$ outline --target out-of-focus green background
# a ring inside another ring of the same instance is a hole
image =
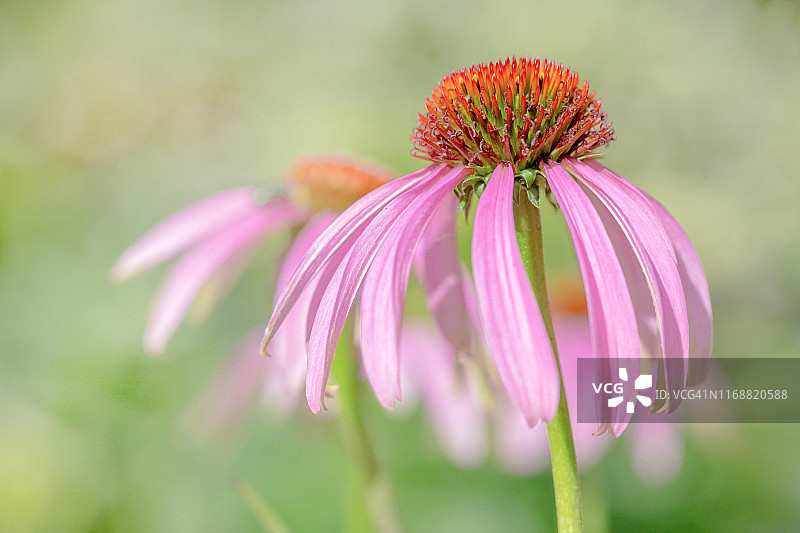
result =
[[[220,440],[204,441],[182,425],[186,412],[241,335],[267,318],[274,275],[272,262],[286,241],[268,245],[243,281],[201,328],[181,327],[165,356],[147,359],[139,342],[145,319],[163,270],[115,287],[106,272],[120,251],[159,219],[197,199],[236,184],[276,181],[295,157],[318,152],[360,152],[405,173],[422,165],[408,155],[410,132],[431,88],[452,69],[513,54],[549,57],[577,69],[601,97],[619,138],[608,147],[605,163],[664,202],[693,239],[706,267],[714,304],[717,354],[728,357],[800,356],[800,162],[800,5],[786,2],[632,2],[414,2],[52,0],[0,3],[0,532],[124,532],[258,531],[258,523],[233,487],[239,479],[251,483],[296,531],[340,531],[345,462],[334,424],[304,412],[283,421],[258,410],[241,429]],[[627,433],[596,468],[585,474],[588,531],[800,531],[800,428],[790,425],[749,425],[724,433],[687,429],[686,458],[675,481],[665,486],[647,486],[632,471]],[[552,487],[547,473],[528,479],[507,476],[494,464],[462,472],[445,460],[420,414],[399,421],[370,404],[367,414],[380,459],[391,476],[406,531],[531,531],[552,529]],[[565,256],[549,260],[569,264],[569,246],[560,246]]]

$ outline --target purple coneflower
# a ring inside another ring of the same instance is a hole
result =
[[[310,247],[278,297],[261,346],[265,349],[311,284],[314,302],[319,302],[308,345],[307,400],[313,412],[321,408],[334,349],[351,308],[359,298],[361,313],[361,351],[366,374],[383,406],[391,407],[400,396],[398,346],[408,276],[421,243],[424,257],[423,284],[434,302],[446,293],[448,305],[433,305],[435,318],[451,341],[453,325],[464,312],[458,291],[459,263],[453,238],[457,201],[465,208],[477,197],[471,255],[481,320],[491,357],[511,401],[530,425],[553,420],[559,403],[560,379],[546,320],[541,312],[519,248],[515,216],[524,205],[533,210],[538,224],[538,204],[547,198],[561,209],[572,238],[586,290],[593,356],[609,361],[640,356],[640,337],[656,357],[679,357],[686,365],[664,369],[667,384],[681,386],[695,370],[690,358],[707,356],[711,349],[711,308],[705,276],[695,250],[673,217],[655,200],[594,160],[595,150],[613,140],[613,131],[594,93],[570,69],[547,60],[516,58],[501,62],[477,65],[450,74],[434,89],[412,135],[415,155],[433,164],[376,189],[343,212]],[[628,422],[623,418],[606,427],[617,436]],[[436,218],[436,236],[426,231]],[[449,213],[439,209],[447,201],[453,206]]]
[[[299,162],[291,171],[286,182],[287,194],[267,197],[256,188],[242,188],[220,194],[187,208],[161,223],[124,252],[112,269],[112,278],[123,279],[180,253],[182,257],[172,271],[159,295],[145,333],[144,346],[152,353],[160,353],[203,289],[211,289],[213,301],[235,282],[257,245],[279,229],[292,230],[294,238],[281,265],[277,283],[277,292],[283,288],[309,248],[342,211],[363,195],[391,181],[393,176],[379,169],[341,158],[315,158]],[[258,343],[246,337],[231,361],[197,406],[203,411],[199,429],[214,432],[227,426],[262,391],[279,410],[288,411],[301,389],[306,373],[306,347],[309,319],[313,321],[318,305],[317,290],[310,286],[286,316],[282,332],[273,339],[273,359],[265,361],[259,356]],[[341,430],[361,482],[353,484],[355,517],[367,517],[376,531],[395,531],[390,493],[382,477],[365,431],[352,389],[348,388],[348,394],[342,394]],[[347,383],[355,382],[355,368],[342,366],[338,378]]]
[[[286,194],[267,196],[257,187],[244,187],[226,191],[201,201],[169,217],[130,246],[113,265],[111,275],[114,280],[127,279],[176,255],[182,254],[159,293],[144,334],[144,347],[152,354],[162,353],[171,337],[202,291],[207,291],[212,301],[218,300],[236,281],[259,244],[279,230],[296,230],[296,236],[285,257],[278,279],[278,289],[282,286],[309,246],[334,219],[336,215],[358,198],[389,181],[392,177],[383,171],[342,158],[311,158],[298,162],[291,170],[286,181]],[[275,343],[282,343],[282,349],[276,351],[276,358],[285,359],[289,382],[294,382],[305,371],[305,317],[300,303]]]

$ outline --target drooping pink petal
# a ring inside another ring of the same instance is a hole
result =
[[[592,357],[592,346],[587,316],[569,316],[554,312],[553,323],[570,417],[579,469],[588,469],[598,461],[610,444],[610,439],[595,435],[597,428],[594,423],[581,423],[577,421],[577,359]],[[537,472],[548,464],[549,458],[546,430],[541,424],[530,429],[520,411],[507,403],[498,407],[496,425],[496,446],[499,463],[507,470],[518,475],[529,475]],[[480,323],[476,298],[469,274],[465,272],[463,287],[468,314],[473,324]]]
[[[660,220],[675,251],[680,275],[685,295],[690,331],[690,342],[689,381],[690,385],[699,383],[707,373],[707,358],[711,356],[713,344],[713,320],[711,303],[707,280],[699,257],[686,233],[672,215],[653,197],[629,183],[596,161],[591,160],[586,163],[595,170],[618,180],[622,186],[626,186],[646,200]]]
[[[306,399],[310,409],[314,413],[318,413],[325,406],[324,399],[325,388],[327,384],[334,351],[349,312],[349,306],[345,306],[342,300],[346,295],[342,287],[346,273],[346,268],[354,251],[352,248],[337,266],[327,284],[319,284],[316,290],[323,292],[317,307],[308,342],[306,384]],[[326,265],[325,269],[331,269],[333,265]]]
[[[639,358],[640,348],[634,311],[623,273],[612,244],[596,211],[586,194],[572,177],[554,161],[548,161],[542,165],[550,187],[563,213],[574,244],[586,292],[594,357],[604,360],[608,379],[616,378],[616,358]],[[617,410],[611,429],[615,435],[621,434],[630,418],[623,410]],[[608,406],[598,406],[602,410]]]
[[[692,326],[692,353],[699,357],[708,357],[712,354],[713,339],[712,312],[710,296],[706,278],[700,259],[686,234],[678,223],[658,201],[651,197],[652,204],[661,217],[674,246],[678,259],[678,264],[686,291],[686,300]]]
[[[246,251],[238,254],[222,265],[209,277],[195,297],[186,315],[185,320],[188,324],[194,326],[204,323],[219,303],[230,293],[247,270],[257,250],[251,247]]]
[[[472,264],[482,323],[490,353],[511,401],[524,415],[529,425],[534,426],[541,420],[551,421],[556,411],[560,393],[560,381],[551,344],[519,252],[514,224],[513,199],[514,174],[509,165],[501,164],[495,169],[479,202],[475,215],[475,228],[472,245]]]
[[[485,415],[482,409],[476,392],[467,380],[460,380],[456,368],[456,358],[453,350],[437,331],[413,325],[404,325],[400,349],[403,366],[413,386],[418,388],[433,428],[446,454],[455,464],[464,468],[476,467],[484,461],[488,452]]]
[[[274,361],[274,368],[280,371],[290,394],[294,397],[300,390],[305,381],[305,374],[307,361],[306,344],[306,318],[309,312],[312,294],[318,280],[314,279],[301,295],[287,315],[283,325],[275,334],[269,346],[269,354]],[[302,258],[311,245],[336,217],[332,214],[323,212],[311,219],[298,234],[285,256],[278,279],[275,292],[276,297],[283,289]]]
[[[618,180],[607,177],[578,160],[568,159],[561,165],[566,165],[585,186],[587,194],[602,220],[618,256],[629,286],[635,311],[645,316],[655,313],[657,327],[660,339],[654,356],[670,358],[664,365],[666,372],[666,383],[669,389],[684,388],[686,380],[686,365],[689,355],[689,326],[684,293],[673,249],[667,239],[664,229],[648,204],[628,188],[621,187]]]
[[[147,325],[144,337],[144,344],[147,351],[153,354],[159,354],[165,349],[167,342],[183,319],[192,301],[203,285],[214,272],[223,265],[259,242],[260,239],[276,229],[301,222],[307,214],[281,200],[273,200],[269,205],[263,206],[189,251],[173,269],[159,294],[156,304]]]
[[[351,249],[361,236],[361,232],[348,237],[347,241],[334,252],[327,264],[323,266],[314,281],[314,287],[308,289],[311,293],[306,320],[306,341],[310,340],[311,335],[317,312],[325,292],[330,284],[339,266],[346,260]]]
[[[360,233],[371,219],[393,200],[422,182],[429,182],[445,170],[445,165],[432,165],[414,173],[392,181],[374,190],[354,203],[333,222],[311,246],[276,301],[262,341],[262,348],[264,352],[272,337],[297,299],[309,283],[340,248],[352,242],[351,237]]]
[[[578,466],[581,471],[591,468],[603,455],[612,441],[611,437],[595,435],[597,427],[592,423],[581,423],[577,421],[577,359],[591,357],[592,349],[588,322],[586,316],[574,316],[564,315],[554,312],[553,320],[570,419]],[[542,425],[532,428],[528,427],[519,411],[511,406],[505,406],[500,411],[497,428],[497,442],[498,460],[505,469],[517,475],[531,475],[545,468],[549,463],[549,457],[546,431]]]
[[[306,394],[310,409],[316,414],[324,405],[324,393],[330,371],[330,367],[336,345],[358,291],[379,248],[392,227],[420,193],[430,186],[430,180],[417,181],[415,187],[396,197],[369,221],[368,225],[361,233],[335,271],[327,285],[317,308],[308,345],[308,363],[306,381]],[[342,250],[333,250],[334,255]]]
[[[477,341],[485,345],[485,340],[482,329],[481,323],[480,312],[477,295],[475,289],[473,278],[466,268],[462,266],[461,280],[465,309],[467,320],[467,327],[474,328],[474,332]]]
[[[690,327],[690,338],[689,385],[696,385],[703,381],[708,372],[708,358],[712,355],[713,343],[713,319],[709,288],[700,259],[687,235],[671,214],[655,198],[649,197],[652,206],[660,216],[674,247],[678,261],[678,266],[684,288]]]
[[[554,312],[553,319],[553,326],[557,342],[559,358],[567,401],[575,446],[578,465],[580,469],[589,469],[602,457],[612,440],[608,435],[595,435],[597,428],[595,423],[585,423],[578,422],[577,412],[578,392],[578,359],[592,357],[592,346],[589,325],[586,316],[566,316]]]
[[[384,241],[365,279],[361,301],[361,349],[365,373],[383,406],[390,409],[394,407],[394,401],[400,399],[398,348],[406,292],[414,255],[424,232],[439,205],[469,173],[465,167],[456,167],[442,177],[403,211]]]
[[[240,188],[227,191],[196,203],[174,214],[156,226],[125,250],[112,267],[111,276],[114,280],[119,281],[135,275],[190,247],[206,237],[260,208],[251,188]]]
[[[415,260],[415,268],[424,286],[429,307],[439,329],[457,351],[469,353],[472,349],[473,337],[471,328],[467,326],[469,319],[466,313],[466,305],[464,296],[461,263],[458,256],[456,236],[456,215],[457,199],[455,195],[450,195],[442,201],[431,220],[429,228],[424,232]]]

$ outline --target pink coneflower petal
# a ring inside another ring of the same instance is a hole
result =
[[[147,326],[144,337],[145,350],[153,354],[159,354],[165,349],[167,342],[183,319],[194,297],[213,273],[226,263],[246,251],[273,230],[300,222],[306,217],[306,213],[282,201],[276,200],[251,213],[188,252],[175,267],[170,274],[161,291]]]
[[[713,323],[711,303],[707,280],[699,257],[686,233],[672,215],[653,197],[629,183],[619,176],[596,161],[587,160],[587,165],[605,175],[613,177],[626,185],[648,203],[662,224],[676,254],[678,268],[685,296],[690,330],[690,339],[689,384],[698,384],[707,373],[707,358],[711,356],[713,343]]]
[[[643,193],[648,197],[653,208],[660,217],[676,252],[679,270],[684,290],[690,327],[690,341],[689,384],[693,385],[701,382],[708,372],[708,357],[712,355],[713,339],[713,319],[709,289],[702,264],[698,255],[685,232],[671,214],[655,199]]]
[[[163,261],[195,244],[205,237],[240,219],[248,213],[259,209],[252,188],[239,188],[216,195],[201,201],[174,214],[159,224],[126,249],[111,269],[111,277],[115,280],[122,280],[135,275]]]
[[[462,288],[463,284],[461,265],[458,255],[456,236],[456,226],[457,196],[450,195],[442,201],[432,218],[428,229],[424,233],[418,249],[415,261],[415,267],[425,288],[428,305],[440,330],[458,352],[471,352],[473,340],[471,328],[465,326],[468,322],[465,299]]]
[[[446,454],[453,463],[464,468],[476,467],[484,461],[488,452],[485,417],[477,397],[469,383],[458,379],[455,355],[452,348],[436,331],[407,324],[403,329],[400,349],[404,367],[412,381],[419,389],[431,424]]]
[[[639,358],[640,348],[635,314],[623,273],[612,244],[594,207],[586,194],[572,177],[555,162],[549,161],[543,164],[550,188],[563,213],[574,244],[586,292],[594,356],[608,361],[607,374],[602,378],[611,379],[617,368],[614,361],[618,358]],[[630,418],[626,413],[617,411],[619,417],[610,427],[615,436],[621,434]]]
[[[482,322],[490,352],[501,380],[512,402],[524,415],[529,425],[534,426],[541,420],[552,421],[558,404],[560,391],[560,381],[550,341],[521,258],[516,238],[512,201],[514,180],[513,170],[506,164],[501,164],[494,171],[479,202],[475,215],[475,229],[472,245],[472,263]]]
[[[534,427],[530,427],[521,412],[504,398],[500,398],[495,410],[496,416],[494,422],[496,459],[502,468],[517,475],[525,476],[538,472],[548,464],[549,458],[546,428],[540,424]],[[474,286],[468,273],[463,273],[463,291],[469,327],[473,324],[480,328],[480,312]],[[479,341],[485,344],[485,340],[482,334],[478,331]],[[565,379],[564,384],[568,395],[570,391],[569,384]]]
[[[358,241],[360,234],[356,234],[351,236],[339,249],[334,252],[327,264],[322,267],[319,273],[312,281],[306,290],[311,293],[306,318],[306,343],[310,340],[317,313],[325,293],[328,289],[336,272],[339,268],[348,258],[353,245]]]
[[[326,284],[319,283],[316,290],[322,290],[322,296],[316,310],[307,349],[306,397],[310,410],[314,413],[318,413],[325,406],[324,399],[325,388],[328,381],[333,354],[339,337],[346,321],[352,301],[346,302],[341,298],[336,297],[345,292],[341,288],[346,276],[346,268],[354,251],[351,249],[335,270],[333,275]],[[356,295],[353,290],[353,301]]]
[[[594,423],[580,423],[577,416],[578,394],[577,386],[578,382],[578,359],[591,357],[592,347],[587,319],[585,315],[577,317],[561,315],[555,312],[553,318],[553,324],[558,348],[559,360],[561,367],[575,446],[578,465],[581,469],[589,469],[598,461],[612,441],[611,437],[594,435],[598,429]]]
[[[602,457],[611,441],[609,437],[595,436],[596,426],[591,423],[578,423],[577,418],[577,359],[591,357],[592,349],[588,323],[585,316],[577,317],[560,315],[556,311],[553,316],[553,324],[558,346],[559,358],[567,400],[578,466],[582,470],[589,469]],[[515,409],[509,407],[503,411],[498,423],[498,434],[497,439],[498,459],[504,468],[518,475],[528,475],[538,472],[546,466],[549,458],[546,433],[543,427],[529,428],[520,413]]]
[[[665,232],[649,205],[627,188],[621,186],[618,180],[603,175],[578,160],[570,159],[564,163],[586,187],[588,195],[601,218],[615,248],[631,291],[632,301],[638,317],[655,312],[656,322],[661,338],[654,355],[672,359],[666,365],[666,383],[669,389],[679,389],[685,387],[686,373],[685,365],[674,364],[676,359],[689,360],[689,326],[684,293],[673,249],[667,240]],[[644,283],[643,287],[633,291],[633,285]]]
[[[317,280],[313,280],[298,299],[287,315],[283,325],[275,334],[269,346],[269,354],[275,361],[275,367],[280,369],[283,373],[289,393],[293,397],[299,392],[305,380],[306,363],[307,317],[311,303],[312,296]],[[276,286],[276,297],[285,287],[290,277],[311,245],[336,217],[332,213],[322,212],[310,220],[298,234],[288,251],[283,262]]]
[[[476,291],[472,275],[467,271],[465,267],[462,267],[461,280],[462,291],[464,300],[466,317],[465,326],[471,329],[474,328],[474,333],[476,337],[476,341],[485,345],[486,343],[481,324],[480,310]]]
[[[216,307],[233,289],[249,267],[257,250],[253,247],[237,255],[218,268],[206,281],[201,289],[196,295],[187,313],[185,321],[192,326],[199,325],[206,321]]]
[[[346,258],[338,265],[334,274],[325,287],[317,310],[308,344],[308,361],[306,383],[306,394],[310,409],[317,414],[324,405],[324,391],[327,383],[334,350],[358,291],[379,248],[392,227],[420,193],[430,186],[431,180],[417,181],[416,187],[398,196],[373,217],[347,253]],[[342,252],[339,250],[333,250],[333,254]]]
[[[406,292],[414,255],[424,232],[439,205],[463,179],[469,171],[463,167],[456,167],[442,177],[403,211],[384,241],[365,279],[361,302],[361,347],[365,373],[383,406],[393,409],[395,400],[400,398],[398,347]],[[455,268],[458,273],[457,262]]]
[[[393,200],[421,182],[428,182],[446,170],[446,165],[431,165],[421,170],[390,182],[374,190],[354,203],[332,223],[312,245],[277,299],[272,315],[267,325],[262,343],[262,350],[265,350],[275,332],[310,281],[318,274],[320,270],[342,246],[351,241],[350,237],[361,232],[370,220]]]

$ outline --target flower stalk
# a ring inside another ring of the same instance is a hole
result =
[[[356,533],[395,533],[399,531],[392,501],[390,488],[381,474],[379,464],[365,425],[362,408],[366,399],[363,394],[363,384],[358,376],[359,371],[353,345],[350,325],[348,323],[337,346],[332,369],[339,387],[336,393],[342,409],[338,417],[340,434],[349,456],[349,463],[351,470],[348,488],[347,503],[346,530]]]
[[[545,274],[540,210],[531,203],[526,197],[521,195],[519,205],[515,205],[515,224],[519,249],[543,319],[547,330],[559,370],[560,396],[558,407],[552,422],[547,424],[547,428],[556,506],[556,514],[559,533],[570,533],[582,531],[581,493],[574,445],[563,380],[563,372],[560,365],[549,303]]]

